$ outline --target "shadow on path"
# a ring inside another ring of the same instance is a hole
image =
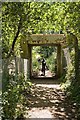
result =
[[[76,111],[77,107],[76,109],[76,104],[69,103],[71,102],[67,99],[66,101],[66,96],[64,92],[61,90],[60,86],[59,81],[55,81],[57,82],[53,81],[54,82],[47,80],[45,85],[44,83],[44,80],[42,81],[37,80],[37,83],[35,80],[35,84],[32,85],[31,92],[32,94],[27,96],[27,97],[29,101],[28,105],[29,111],[28,109],[29,118],[50,118],[54,120],[78,120]],[[55,84],[53,83],[55,82]]]

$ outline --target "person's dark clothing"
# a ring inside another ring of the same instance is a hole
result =
[[[45,74],[45,68],[46,64],[45,59],[42,59],[42,70],[44,76]]]

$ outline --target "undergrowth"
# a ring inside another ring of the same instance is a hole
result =
[[[28,99],[25,98],[26,94],[30,94],[30,90],[31,82],[29,80],[25,80],[25,79],[24,75],[20,73],[21,74],[15,75],[17,76],[11,75],[9,75],[8,80],[9,78],[9,83],[6,89],[6,91],[4,91],[2,97],[3,101],[2,106],[3,108],[3,112],[2,116],[3,120],[8,120],[6,119],[12,120],[16,120],[18,118],[23,116],[25,109],[25,104],[27,104]]]
[[[72,65],[68,67],[67,72],[65,76],[62,81],[61,87],[65,92],[66,96],[65,100],[68,100],[70,103],[71,104],[74,106],[75,104],[75,110],[77,114],[77,118],[80,119],[80,82],[75,79],[75,74],[74,65],[73,67]]]

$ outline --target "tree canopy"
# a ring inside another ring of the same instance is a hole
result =
[[[16,2],[9,2],[11,3],[5,2],[7,3],[2,3],[2,35],[3,39],[2,42],[6,44],[3,44],[3,54],[5,50],[5,54],[6,53],[12,52],[14,50],[14,46],[17,39],[18,40],[22,38],[20,37],[25,37],[27,33],[28,34],[35,33],[35,34],[40,33],[44,33],[44,31],[60,31],[60,30],[64,32],[65,34],[68,30],[69,31],[73,33],[77,36],[79,37],[80,29],[80,19],[79,21],[80,15],[80,2]],[[10,47],[12,49],[9,51]]]

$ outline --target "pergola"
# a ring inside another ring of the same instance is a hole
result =
[[[39,46],[43,45],[50,46],[56,46],[57,48],[57,75],[59,78],[62,74],[62,48],[64,44],[66,41],[65,35],[63,34],[34,34],[30,35],[27,35],[26,38],[25,38],[20,41],[21,49],[21,58],[29,60],[28,61],[28,69],[27,67],[28,71],[30,77],[31,79],[32,71],[32,47],[35,46]]]

